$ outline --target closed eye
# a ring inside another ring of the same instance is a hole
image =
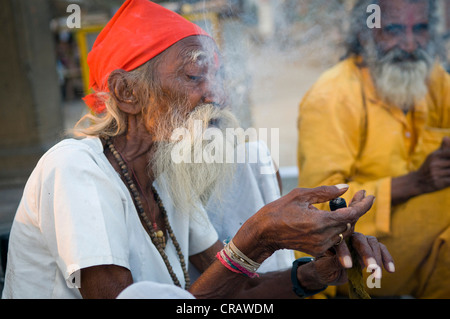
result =
[[[420,33],[428,31],[429,27],[427,23],[422,23],[415,25],[413,28],[413,32],[417,34],[418,33]]]
[[[405,27],[401,25],[395,24],[392,24],[385,26],[383,29],[384,32],[391,35],[399,35],[405,32]]]
[[[191,75],[187,75],[188,79],[192,81],[201,81],[203,78],[203,76]]]

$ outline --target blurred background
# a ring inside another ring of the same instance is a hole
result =
[[[2,267],[0,271],[0,292],[1,287],[8,233],[27,178],[43,153],[64,137],[65,130],[72,127],[87,110],[81,98],[88,93],[88,69],[85,58],[99,32],[124,1],[120,0],[0,0],[0,134],[0,248]],[[348,26],[348,14],[355,0],[187,0],[183,1],[155,1],[197,23],[216,38],[224,57],[231,103],[244,128],[279,128],[279,164],[285,194],[297,185],[296,155],[298,106],[303,96],[323,71],[338,62],[344,51],[342,45]],[[439,30],[446,47],[450,47],[450,0],[439,0],[441,20]],[[76,4],[80,9],[80,27],[69,28],[74,21],[73,9],[67,10],[70,4]],[[271,149],[270,133],[266,142]],[[447,59],[442,62],[448,67]]]

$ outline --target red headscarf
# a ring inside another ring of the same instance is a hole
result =
[[[170,10],[147,0],[127,0],[119,9],[98,36],[88,56],[87,60],[90,70],[90,87],[95,91],[108,92],[107,78],[112,71],[118,69],[130,71],[140,66],[182,39],[194,35],[210,36],[198,26]],[[105,111],[104,101],[93,93],[88,95],[83,99],[90,108],[96,113],[101,113]]]

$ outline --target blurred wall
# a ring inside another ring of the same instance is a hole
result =
[[[63,125],[59,88],[55,62],[55,52],[49,25],[51,17],[48,0],[0,0],[0,7],[0,74],[0,186],[5,186],[21,183],[27,178],[37,162],[38,158],[55,142],[61,132]]]

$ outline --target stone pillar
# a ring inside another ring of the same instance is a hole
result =
[[[49,25],[51,17],[50,5],[48,0],[1,0],[0,5],[0,54],[0,187],[7,187],[20,184],[26,180],[42,154],[60,137],[63,125],[60,94],[56,69],[56,61],[53,41]]]

